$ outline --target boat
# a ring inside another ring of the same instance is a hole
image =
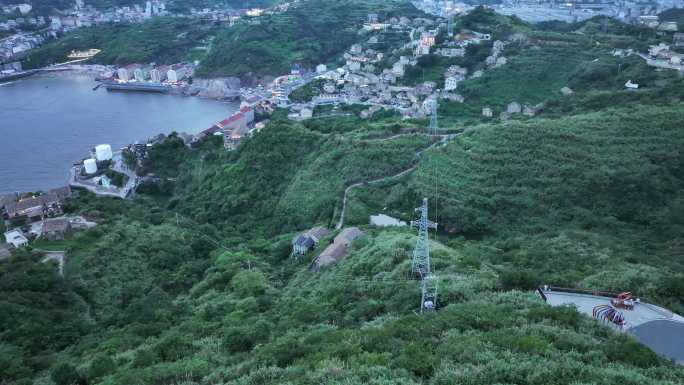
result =
[[[125,82],[127,83],[110,81],[101,83],[108,91],[119,91],[140,92],[163,93],[167,93],[171,91],[171,86],[166,85],[159,83],[135,82]]]
[[[4,83],[9,82],[30,76],[38,72],[37,70],[29,70],[27,71],[4,72],[0,72],[0,83]]]

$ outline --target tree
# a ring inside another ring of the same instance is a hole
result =
[[[116,365],[113,359],[108,355],[104,354],[100,354],[95,357],[92,362],[89,369],[88,374],[88,378],[91,380],[97,379],[107,375],[111,373],[116,369]]]
[[[72,385],[81,384],[82,380],[80,376],[75,367],[67,363],[60,363],[51,370],[50,377],[57,385]]]

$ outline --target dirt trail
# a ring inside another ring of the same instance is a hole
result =
[[[335,229],[340,230],[344,225],[346,214],[349,193],[354,189],[361,186],[373,184],[393,179],[402,177],[414,171],[418,166],[423,153],[440,144],[444,144],[449,140],[458,135],[459,134],[441,135],[431,135],[423,134],[432,138],[437,137],[441,138],[441,140],[437,141],[422,149],[416,152],[414,161],[410,167],[399,172],[399,173],[389,176],[358,182],[350,185],[345,189],[342,202],[342,208],[339,220],[335,228]],[[389,140],[404,136],[413,135],[417,134],[400,134],[391,137],[375,140]]]

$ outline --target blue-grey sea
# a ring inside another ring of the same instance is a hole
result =
[[[103,88],[93,91],[96,84],[91,76],[71,74],[53,74],[30,77],[7,84],[0,84],[0,193],[33,191],[44,190],[65,185],[70,165],[88,155],[89,149],[99,144],[110,144],[115,150],[135,141],[143,141],[160,133],[169,133],[173,131],[196,133],[229,116],[239,107],[237,103],[224,103],[212,100],[174,95],[108,92]]]

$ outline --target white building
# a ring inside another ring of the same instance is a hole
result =
[[[117,75],[120,81],[122,81],[127,82],[129,79],[129,74],[126,68],[119,68],[117,71]]]
[[[302,108],[302,109],[300,112],[300,118],[303,119],[307,119],[312,118],[313,114],[313,110],[309,108]]]
[[[322,74],[326,72],[327,72],[327,66],[324,64],[320,64],[316,67],[316,71],[318,74]]]
[[[400,62],[398,62],[393,65],[392,72],[395,76],[400,77],[404,76],[405,71],[404,69],[404,65]]]
[[[323,87],[324,92],[331,94],[335,92],[336,90],[336,86],[332,83],[325,83]]]
[[[137,82],[143,82],[145,79],[144,73],[142,69],[140,68],[136,68],[134,71],[134,77]]]
[[[145,12],[144,14],[145,18],[150,18],[152,15],[152,3],[151,1],[147,1],[145,7]]]
[[[156,69],[152,69],[150,72],[150,77],[152,82],[159,83],[161,82],[161,75],[160,71]]]
[[[461,80],[462,78],[454,76],[450,77],[445,78],[445,85],[444,90],[447,91],[451,91],[457,89],[458,84]]]
[[[19,229],[16,229],[5,232],[4,235],[7,244],[10,244],[16,248],[28,245],[28,240]]]
[[[361,63],[357,61],[348,60],[347,63],[348,70],[354,72],[362,70],[361,69]]]
[[[27,14],[32,10],[32,6],[24,3],[25,4],[18,4],[14,6],[16,8],[14,9],[19,9],[19,10],[22,15],[26,15]]]
[[[649,51],[649,55],[655,57],[664,52],[666,52],[670,50],[670,46],[666,44],[662,43],[659,44],[650,46]]]
[[[92,158],[87,158],[89,159],[85,159],[83,163],[86,174],[91,175],[96,173],[98,168],[97,167],[97,162],[96,160]]]
[[[179,79],[178,78],[178,74],[175,70],[171,69],[169,69],[167,73],[167,78],[168,82],[173,83],[177,83]]]
[[[95,147],[95,149],[96,157],[97,161],[104,161],[111,160],[113,156],[112,150],[110,145],[106,144],[102,144]]]

